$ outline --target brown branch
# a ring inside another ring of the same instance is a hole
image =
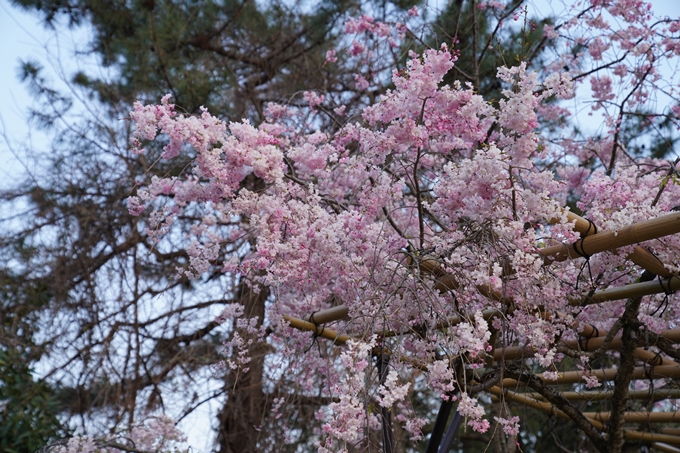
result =
[[[670,178],[677,172],[676,168],[675,168],[680,161],[680,156],[675,161],[671,163],[670,168],[667,175],[663,179],[660,187],[652,203],[652,207],[656,206],[663,192],[667,186]]]
[[[654,65],[650,64],[647,70],[639,79],[636,84],[633,88],[623,100],[621,103],[619,114],[616,125],[616,131],[613,139],[613,143],[612,152],[609,165],[606,172],[606,176],[611,176],[614,167],[616,156],[616,152],[619,145],[619,140],[621,124],[623,117],[624,108],[629,99],[642,84],[646,78],[650,73]]]
[[[625,310],[621,319],[623,326],[619,368],[614,383],[614,391],[611,402],[611,417],[608,426],[608,453],[621,453],[624,438],[623,427],[625,420],[624,415],[628,399],[629,386],[632,379],[636,360],[635,350],[638,345],[637,333],[640,323],[637,319],[642,298],[632,298],[627,301]]]
[[[648,338],[651,345],[658,347],[662,352],[671,357],[675,359],[680,360],[680,350],[675,348],[675,343],[665,337],[648,330],[644,333]]]
[[[510,369],[506,369],[504,373],[507,376],[523,382],[542,396],[569,417],[588,437],[596,448],[603,453],[607,451],[607,442],[604,437],[582,413],[575,407],[559,392],[532,373]]]

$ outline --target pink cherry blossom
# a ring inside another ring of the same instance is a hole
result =
[[[266,316],[272,344],[288,361],[302,391],[333,400],[317,412],[319,451],[341,451],[367,438],[381,423],[371,405],[395,411],[395,419],[417,440],[425,421],[408,408],[409,391],[423,384],[438,398],[457,400],[457,408],[474,430],[485,433],[491,426],[481,399],[468,392],[467,374],[481,371],[498,345],[491,331],[500,331],[506,346],[520,346],[539,377],[554,382],[562,355],[559,342],[578,339],[580,326],[593,325],[605,333],[625,311],[625,301],[579,306],[585,293],[636,282],[642,269],[626,258],[634,247],[551,263],[538,252],[549,246],[567,246],[580,240],[566,206],[575,207],[601,230],[616,231],[630,224],[668,214],[680,198],[676,161],[636,157],[626,149],[621,130],[626,109],[658,109],[645,120],[667,119],[678,129],[677,77],[667,84],[660,75],[659,60],[677,57],[677,22],[653,22],[645,3],[637,0],[589,1],[587,9],[543,29],[559,54],[536,70],[524,61],[497,70],[501,99],[485,99],[470,81],[445,84],[459,55],[447,46],[411,54],[404,68],[392,71],[392,87],[357,114],[316,92],[303,92],[303,107],[268,104],[263,124],[224,123],[204,110],[197,117],[178,114],[165,96],[157,106],[134,103],[131,118],[136,122],[131,144],[134,153],[144,152],[143,141],[165,139],[164,160],[187,152],[193,163],[182,175],[145,181],[127,201],[130,214],[139,215],[148,207],[147,233],[159,243],[169,236],[182,238],[189,262],[180,272],[195,279],[217,268],[272,289]],[[347,47],[341,50],[353,61],[356,94],[378,87],[385,73],[373,73],[383,50],[389,49],[409,31],[405,24],[388,24],[366,15],[346,21]],[[295,331],[284,316],[303,317],[332,306],[340,300],[350,315],[328,327],[354,336],[324,356],[309,351],[310,333]],[[233,303],[217,319],[237,328],[225,345],[225,366],[238,372],[248,371],[250,345],[265,338],[265,330]],[[679,295],[656,295],[643,299],[638,319],[654,333],[677,325]],[[680,237],[675,235],[642,244],[671,272],[680,272]],[[595,134],[575,130],[585,105],[602,114]],[[317,131],[322,105],[346,122]],[[495,417],[507,435],[519,434],[519,417]],[[372,359],[389,349],[389,370],[382,381]],[[583,357],[580,366],[586,388],[600,386]],[[661,109],[653,103],[661,85],[674,101]],[[182,231],[174,222],[186,212],[195,215],[192,227]],[[500,2],[483,2],[478,6],[502,9]],[[227,250],[224,244],[242,244],[237,253]],[[328,51],[326,62],[336,62],[336,51]],[[669,305],[662,315],[654,312],[661,303]],[[415,368],[426,375],[417,381]],[[504,313],[488,319],[488,312]]]

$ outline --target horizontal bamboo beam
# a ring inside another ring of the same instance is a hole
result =
[[[654,442],[650,445],[656,450],[665,453],[680,453],[680,448],[677,448],[667,444],[658,442]]]
[[[587,305],[591,304],[661,293],[667,290],[674,291],[680,291],[680,277],[672,276],[670,280],[646,282],[628,285],[618,288],[613,288],[597,291],[587,300]],[[342,305],[316,312],[306,317],[306,321],[313,326],[344,319],[348,316],[348,306]],[[436,328],[443,328],[459,324],[461,320],[459,316],[452,316],[447,320],[437,324]],[[484,312],[484,318],[489,321],[493,316],[503,314],[501,310],[489,310]],[[596,329],[592,326],[585,326],[582,336],[589,337]],[[661,333],[673,342],[680,343],[680,333],[675,334],[671,337]],[[384,336],[393,336],[411,332],[413,329],[401,333],[387,332]],[[597,345],[593,350],[601,344],[602,339],[593,338],[593,345]],[[571,300],[571,305],[581,305],[581,299]],[[506,348],[507,355],[513,348]],[[314,330],[308,326],[302,330]],[[494,352],[494,357],[499,353]]]
[[[341,320],[347,318],[348,314],[348,309],[345,305],[341,305],[328,309],[319,311],[305,317],[305,321],[318,326],[330,322]],[[434,329],[440,329],[457,325],[462,321],[460,316],[454,315],[436,324]],[[391,337],[410,333],[418,329],[417,327],[411,326],[402,332],[386,331],[379,334],[383,337]],[[495,316],[504,314],[504,310],[485,310],[482,312],[483,318],[487,321]]]
[[[603,344],[606,337],[601,335],[600,337],[596,337],[585,340],[580,340],[578,345],[576,341],[566,342],[567,345],[575,349],[580,347],[582,350],[593,351],[598,348]],[[663,330],[658,334],[662,337],[673,343],[680,343],[680,329],[671,329],[669,330]],[[619,335],[612,340],[610,347],[615,350],[619,349],[621,346],[621,340]],[[638,345],[643,346],[645,341],[644,337],[639,339]]]
[[[627,258],[637,265],[648,271],[664,278],[668,278],[672,275],[663,265],[659,259],[647,250],[637,245],[633,252]],[[569,211],[567,213],[568,221],[575,222],[574,230],[578,232],[583,236],[589,236],[595,234],[595,229],[590,221]],[[550,223],[559,223],[559,219],[553,218]]]
[[[638,347],[635,351],[637,357],[645,363],[653,366],[674,365],[678,365],[678,363],[669,357],[662,357],[661,355],[643,347]]]
[[[493,357],[494,361],[499,361],[502,359],[506,361],[511,361],[523,357],[527,358],[532,357],[534,352],[531,348],[519,347],[511,347],[504,350],[497,348],[493,352]],[[678,363],[668,357],[664,357],[649,350],[646,350],[642,347],[637,347],[635,351],[637,357],[644,363],[653,366],[678,365]],[[609,346],[606,350],[620,350],[621,344],[620,338],[616,338]],[[574,347],[571,349],[577,349],[590,352],[595,351],[596,347],[590,345],[586,348],[580,348]]]
[[[603,290],[599,290],[585,300],[585,304],[589,305],[603,302],[657,294],[680,290],[680,277],[670,274],[667,270],[652,266],[648,264],[642,268],[652,269],[659,275],[668,277],[661,281],[653,281],[631,284],[620,287],[610,288]],[[435,289],[444,292],[457,289],[460,285],[454,277],[445,273],[438,266],[437,261],[431,258],[427,258],[419,262],[421,269],[435,277]],[[477,287],[481,294],[493,300],[497,300],[508,305],[512,305],[512,299],[503,296],[498,292],[481,285]],[[571,306],[578,306],[584,303],[583,298],[575,298],[570,300]],[[651,258],[657,261],[650,253]],[[565,246],[559,246],[564,250]],[[596,236],[587,236],[594,238]]]
[[[512,346],[502,349],[497,347],[493,353],[494,360],[499,360],[503,358],[507,360],[513,360],[520,357],[528,355],[533,355],[533,349],[522,346]],[[562,342],[563,345],[572,349],[590,352],[594,351],[600,347],[604,342],[605,336]],[[673,360],[661,357],[653,352],[640,347],[636,351],[639,358],[646,361],[654,365],[675,364]],[[674,329],[661,331],[660,336],[673,343],[680,343],[680,329]],[[608,350],[619,350],[621,346],[621,341],[620,336],[616,336],[609,345]],[[638,345],[644,346],[645,342],[645,338],[640,338]]]
[[[610,244],[615,248],[637,242],[680,232],[680,214],[673,214],[628,226],[616,232],[605,232],[596,234],[587,220],[571,212],[567,212],[568,219],[575,222],[575,230],[586,236],[583,240],[583,247],[587,247],[587,253],[592,254],[611,249]],[[598,291],[587,300],[587,304],[637,297],[661,293],[668,290],[673,291],[680,290],[680,279],[666,270],[657,258],[639,246],[628,258],[639,257],[634,262],[644,268],[667,279],[661,282],[651,281]],[[443,271],[435,259],[426,257],[418,262],[420,270],[435,277],[435,288],[443,292],[456,289],[460,286],[454,277]],[[306,317],[306,321],[318,325],[346,318],[348,314],[348,309],[345,304],[316,312]],[[478,286],[480,292],[491,299],[510,303],[509,299],[504,297],[499,293],[483,286]],[[559,255],[567,250],[566,244],[541,249],[539,253],[545,256]],[[581,304],[581,299],[571,300],[572,305]],[[572,255],[579,256],[571,246]],[[461,321],[451,321],[450,326]],[[555,224],[559,219],[551,219]],[[569,256],[564,255],[564,260]]]
[[[459,282],[451,275],[447,273],[439,266],[439,262],[433,258],[427,256],[418,261],[418,266],[421,272],[427,273],[435,278],[434,284],[434,288],[442,293],[453,290],[458,289],[460,286]],[[478,285],[476,288],[481,294],[490,299],[500,301],[506,304],[511,304],[511,299],[502,296],[500,292],[496,291],[485,285]]]
[[[680,389],[656,389],[650,392],[646,390],[633,390],[629,391],[628,398],[634,400],[647,400],[656,401],[673,398],[680,398]],[[598,401],[611,399],[614,391],[611,390],[607,391],[585,391],[581,392],[569,391],[560,393],[563,397],[571,401]],[[520,393],[540,401],[545,400],[539,393]]]
[[[288,315],[284,315],[284,319],[288,322],[290,326],[300,330],[312,331],[316,335],[333,341],[338,344],[343,344],[352,338],[350,335],[342,334],[334,330],[318,326],[310,322],[299,319]]]
[[[656,280],[647,282],[638,283],[597,291],[589,298],[585,301],[587,305],[615,300],[619,300],[663,293],[668,290],[671,291],[676,291],[680,290],[680,278],[676,276],[671,276],[670,279],[666,279],[661,281]],[[581,305],[582,299],[575,299],[570,301],[572,306]]]
[[[571,420],[566,414],[549,403],[536,400],[506,389],[505,390],[495,386],[490,388],[489,392],[498,397],[529,406],[549,414],[553,414],[561,418]],[[624,429],[623,433],[625,440],[636,440],[644,442],[659,442],[676,445],[680,445],[680,437],[665,434],[653,433],[649,433]],[[597,430],[604,431],[604,424],[596,419],[588,418],[588,420]]]
[[[437,323],[433,328],[436,330],[442,329],[460,324],[462,320],[460,316],[454,315],[441,322]],[[390,331],[380,332],[380,336],[384,338],[392,337],[417,332],[420,327],[418,326],[412,326],[402,331]],[[482,313],[482,317],[487,321],[496,316],[504,314],[504,310],[484,310]]]
[[[650,379],[673,378],[680,378],[680,365],[665,365],[647,368],[643,367],[638,367],[634,368],[632,379]],[[538,374],[537,377],[550,384],[572,384],[582,382],[584,372],[579,370],[574,371],[558,372],[557,380],[547,379],[543,378],[542,374]],[[599,381],[609,381],[614,380],[618,371],[615,367],[607,369],[596,369],[588,371],[587,375],[597,377]],[[516,380],[507,378],[502,381],[502,387],[515,387],[522,384]]]
[[[624,412],[623,417],[625,423],[675,423],[680,422],[680,412],[645,412],[638,411],[634,412]],[[611,416],[611,412],[583,412],[583,415],[590,419],[593,419],[605,423],[609,423]]]
[[[543,411],[550,414],[553,414],[561,418],[567,419],[571,420],[567,414],[553,406],[551,403],[537,400],[526,395],[528,394],[514,392],[505,388],[501,388],[497,386],[493,386],[487,391],[499,398],[504,398],[508,400],[526,405]],[[588,419],[597,429],[602,430],[604,426],[601,422],[592,419]]]
[[[662,293],[667,290],[672,291],[680,291],[680,277],[674,276],[670,278],[662,281],[657,280],[653,281],[631,284],[620,287],[611,288],[597,291],[585,302],[591,304],[656,294]],[[319,325],[329,322],[345,319],[348,314],[348,307],[344,305],[340,305],[329,309],[319,311],[307,316],[306,321],[311,322],[313,317],[314,324]],[[450,321],[444,322],[447,326],[456,324],[461,321],[456,315]],[[583,301],[580,299],[575,299],[571,301],[571,305],[579,305]]]
[[[316,325],[321,325],[326,323],[335,321],[343,319],[348,316],[348,307],[344,305],[340,305],[335,307],[315,312],[305,318],[304,320],[312,323]]]
[[[622,228],[616,231],[604,232],[587,236],[577,241],[577,247],[573,244],[563,244],[544,248],[538,251],[545,258],[547,263],[581,257],[583,253],[591,255],[605,251],[611,251],[618,248],[678,233],[680,232],[680,213],[675,212],[661,217],[636,223]]]
[[[659,442],[676,445],[680,445],[680,437],[667,435],[658,433],[654,433],[635,431],[624,429],[623,432],[624,438],[627,440],[634,440],[642,442]]]

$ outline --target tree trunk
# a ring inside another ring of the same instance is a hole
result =
[[[501,424],[496,422],[493,426],[492,432],[492,437],[490,442],[491,450],[495,453],[516,453],[516,442],[517,444],[516,436],[506,436],[506,435]],[[491,409],[491,415],[490,420],[493,420],[493,416],[508,418],[510,417],[510,412],[507,403],[503,402],[492,404]]]
[[[264,360],[268,349],[266,344],[256,341],[248,348],[251,359],[247,373],[232,371],[228,376],[225,383],[227,387],[227,397],[219,416],[218,444],[220,453],[231,453],[254,452],[258,451],[258,442],[267,404],[267,400],[263,390],[262,380],[264,368]],[[258,327],[262,325],[265,311],[265,303],[270,294],[268,288],[262,288],[258,294],[246,284],[242,283],[238,294],[240,303],[245,307],[244,313],[246,317],[258,316]],[[248,334],[240,329],[235,329],[244,338],[248,338]]]
[[[636,359],[635,349],[638,345],[638,334],[640,323],[637,318],[641,301],[641,297],[627,300],[625,312],[622,317],[623,325],[621,338],[622,342],[619,368],[614,383],[614,391],[611,399],[612,403],[611,416],[608,426],[608,432],[607,453],[621,453],[624,441],[623,435],[624,413],[626,409],[629,393],[629,387],[632,377]]]

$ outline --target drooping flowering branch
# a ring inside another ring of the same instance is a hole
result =
[[[526,62],[498,69],[503,98],[491,104],[468,85],[441,83],[458,58],[447,46],[412,55],[405,70],[392,73],[394,87],[363,111],[361,120],[332,131],[308,131],[310,123],[297,128],[293,108],[271,104],[267,121],[256,127],[247,122],[225,124],[205,110],[199,118],[178,114],[166,96],[158,106],[135,105],[132,117],[136,125],[133,151],[143,153],[142,141],[165,136],[164,159],[189,151],[194,155],[192,168],[180,177],[154,179],[127,201],[131,212],[139,216],[148,205],[154,208],[148,233],[159,242],[182,214],[199,209],[203,220],[192,228],[188,267],[180,272],[195,278],[215,266],[273,290],[274,298],[268,312],[268,327],[284,336],[291,333],[285,320],[344,303],[349,315],[334,328],[352,336],[347,351],[299,365],[343,380],[325,386],[327,395],[336,398],[321,415],[327,440],[319,444],[321,452],[362,442],[377,423],[368,406],[396,406],[408,395],[410,370],[415,362],[428,371],[427,383],[434,392],[447,398],[460,391],[458,411],[467,417],[468,424],[482,433],[490,426],[484,410],[467,389],[477,369],[483,368],[493,347],[518,345],[531,352],[545,379],[554,379],[560,358],[557,341],[576,339],[585,323],[607,332],[624,313],[626,303],[618,301],[588,306],[570,303],[612,286],[636,282],[641,269],[629,260],[636,244],[625,245],[613,253],[590,253],[564,207],[570,200],[601,229],[614,232],[630,224],[667,214],[678,200],[677,164],[623,153],[619,128],[631,108],[646,105],[651,90],[662,90],[655,64],[662,58],[676,57],[680,51],[667,37],[679,31],[675,21],[651,23],[648,13],[630,16],[628,9],[644,9],[643,2],[595,2],[580,17],[545,30],[547,40],[574,36],[581,20],[588,24],[590,33],[575,39],[586,51],[561,54],[543,73],[529,70]],[[609,132],[579,143],[567,138],[568,132],[550,130],[577,86],[590,76],[594,110],[604,109],[603,123]],[[654,312],[661,296],[646,296],[639,304],[639,319],[652,331],[676,327],[678,297],[667,294],[662,316]],[[680,271],[680,237],[676,234],[640,244],[657,258],[669,276]],[[348,32],[391,37],[388,29],[366,17],[348,23]],[[371,352],[390,353],[390,370],[383,384],[368,365]],[[575,250],[580,259],[546,261],[544,251],[552,247]],[[248,238],[248,243],[228,257],[223,250],[236,238]],[[403,422],[416,438],[420,424],[405,409]],[[517,434],[517,419],[498,418],[506,432]],[[309,111],[313,114],[325,99],[308,93]],[[434,275],[417,264],[434,259],[441,274]],[[354,56],[363,55],[366,49],[356,40],[348,51]],[[628,27],[613,30],[606,17],[624,21]],[[457,284],[437,287],[442,274]],[[368,81],[358,74],[357,89],[366,90]],[[491,310],[502,314],[488,322],[482,314]],[[587,372],[582,375],[589,387],[597,384]],[[455,317],[462,321],[454,325],[445,323]],[[641,30],[660,28],[658,35]],[[464,364],[457,370],[455,357]]]

